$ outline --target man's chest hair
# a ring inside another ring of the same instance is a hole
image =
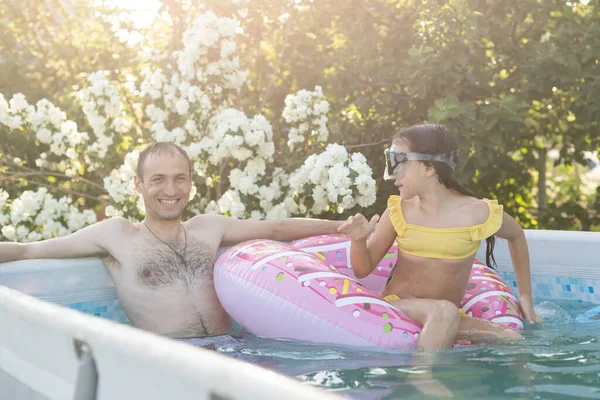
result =
[[[160,243],[139,243],[128,251],[126,259],[118,260],[111,255],[104,258],[105,265],[128,269],[131,268],[136,280],[143,285],[157,288],[182,283],[191,286],[200,279],[209,280],[213,278],[213,270],[216,259],[214,252],[207,244],[194,239],[183,252],[183,246],[177,246],[178,255],[172,248]]]
[[[213,250],[203,242],[196,241],[189,243],[184,253],[177,254],[171,249],[165,246],[161,247],[157,246],[146,250],[136,262],[136,273],[138,281],[143,284],[154,287],[158,287],[180,283],[185,283],[191,286],[199,279],[212,279],[214,265],[216,260]]]

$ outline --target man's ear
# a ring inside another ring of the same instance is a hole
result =
[[[141,178],[137,175],[135,175],[134,178],[134,184],[137,192],[141,194],[142,194],[142,185],[143,183]]]

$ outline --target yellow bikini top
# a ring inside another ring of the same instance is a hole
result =
[[[407,223],[404,218],[401,207],[402,200],[401,196],[391,196],[388,200],[388,207],[390,211],[390,217],[397,234],[398,248],[404,253],[425,258],[448,259],[461,259],[466,258],[476,253],[480,245],[480,241],[491,236],[499,230],[502,223],[503,213],[503,207],[495,200],[482,199],[489,207],[489,217],[484,223],[469,227],[445,228],[430,228]]]

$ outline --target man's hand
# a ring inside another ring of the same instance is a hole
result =
[[[338,228],[338,232],[341,233],[346,234],[350,237],[352,241],[359,241],[366,240],[374,231],[378,221],[379,221],[379,215],[373,216],[369,222],[362,214],[359,213],[354,216],[350,216],[347,221]]]
[[[543,321],[535,312],[533,306],[532,301],[530,297],[520,297],[519,300],[520,306],[523,313],[525,319],[531,324],[538,323],[542,323]]]

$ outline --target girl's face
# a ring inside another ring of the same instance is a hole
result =
[[[424,172],[425,165],[420,161],[412,160],[408,160],[401,163],[394,169],[393,179],[394,177],[394,183],[403,198],[409,199],[419,194],[422,181],[425,177]],[[411,152],[410,148],[407,142],[403,140],[393,143],[390,149],[391,151],[401,153],[407,153]]]

